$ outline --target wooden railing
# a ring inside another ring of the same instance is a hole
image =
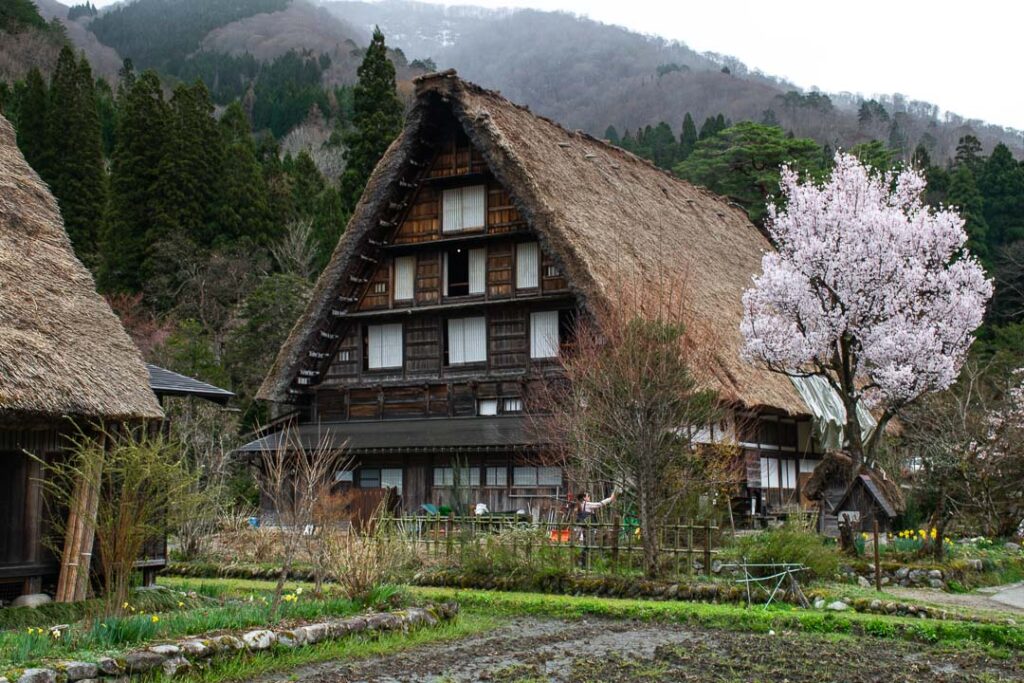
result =
[[[485,543],[499,543],[509,552],[522,555],[527,561],[539,554],[565,563],[567,567],[618,572],[638,571],[643,565],[642,529],[633,521],[615,517],[608,521],[534,521],[522,516],[406,516],[383,519],[382,529],[417,543],[432,558],[462,559]],[[665,569],[678,575],[702,572],[709,573],[714,556],[719,552],[719,526],[706,523],[679,522],[664,525],[658,530],[657,559]]]

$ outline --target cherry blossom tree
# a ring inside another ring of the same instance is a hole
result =
[[[763,255],[762,271],[742,297],[746,313],[741,324],[746,359],[790,376],[822,376],[837,392],[845,406],[847,446],[856,459],[868,458],[887,423],[905,407],[927,392],[946,389],[955,381],[993,290],[976,258],[965,251],[964,221],[953,208],[930,209],[921,201],[926,179],[913,169],[874,174],[851,155],[837,152],[832,176],[822,183],[800,180],[795,170],[784,166],[780,183],[785,201],[783,208],[769,206],[767,226],[778,250]],[[856,408],[862,402],[879,416],[878,426],[867,440],[863,439]]]

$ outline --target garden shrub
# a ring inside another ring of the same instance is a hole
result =
[[[784,526],[738,538],[736,542],[736,550],[740,557],[753,564],[780,563],[802,564],[808,567],[813,578],[829,578],[835,575],[839,568],[840,557],[835,546],[827,545],[825,540],[818,534],[801,524],[787,522]]]

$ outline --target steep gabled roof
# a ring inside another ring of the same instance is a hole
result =
[[[312,349],[318,323],[328,316],[364,241],[376,229],[408,168],[413,152],[435,117],[453,114],[537,234],[544,248],[558,261],[572,288],[586,305],[613,303],[625,285],[635,290],[656,289],[665,282],[684,283],[692,318],[710,331],[715,341],[718,367],[712,369],[713,380],[723,397],[750,406],[769,406],[800,414],[809,411],[787,377],[756,368],[740,360],[742,293],[760,267],[762,253],[772,248],[739,208],[713,194],[681,180],[626,151],[579,132],[571,132],[489,91],[460,79],[451,71],[422,77],[403,131],[378,164],[329,264],[320,277],[310,303],[293,330],[258,393],[258,398],[286,401],[289,386]]]
[[[0,115],[0,418],[47,417],[63,416],[112,419],[161,418],[163,414],[148,384],[148,375],[141,356],[106,301],[97,294],[91,274],[74,255],[54,197],[17,148],[13,126]]]

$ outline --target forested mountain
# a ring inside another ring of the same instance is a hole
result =
[[[440,68],[455,67],[462,76],[496,90],[567,126],[599,134],[609,125],[632,130],[667,120],[678,134],[684,112],[689,111],[698,120],[721,113],[733,120],[768,121],[832,147],[849,147],[874,139],[892,140],[907,159],[920,142],[936,160],[952,158],[959,138],[969,133],[977,137],[987,151],[1002,141],[1019,157],[1024,155],[1024,134],[975,121],[965,121],[955,115],[941,116],[936,106],[895,95],[876,98],[885,116],[860,117],[861,98],[854,95],[803,93],[784,81],[763,74],[731,57],[697,53],[683,44],[636,33],[569,14],[528,10],[509,12],[470,7],[444,7],[405,0],[386,0],[374,3],[339,0],[323,2],[335,14],[365,28],[376,24],[411,58],[432,58]]]

